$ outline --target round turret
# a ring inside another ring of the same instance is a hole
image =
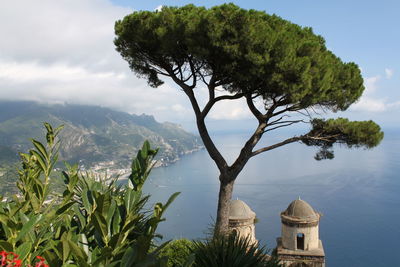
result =
[[[320,218],[320,214],[314,211],[314,210],[308,203],[303,200],[299,199],[298,199],[291,202],[286,210],[280,214],[283,222],[284,220],[286,223],[293,224],[301,224],[303,227],[305,223],[306,224],[311,225],[316,223],[317,225]]]
[[[325,255],[322,243],[319,237],[319,222],[321,215],[312,208],[310,204],[299,198],[299,199],[292,201],[286,209],[281,213],[282,229],[281,237],[277,238],[277,244],[276,253],[282,267],[302,266],[325,267]]]
[[[255,235],[255,226],[254,224],[256,216],[255,212],[251,210],[251,209],[246,203],[242,201],[237,199],[238,200],[231,200],[230,204],[229,221],[229,227],[231,232],[241,237],[245,238],[249,238],[251,243],[257,244],[258,240],[257,242]]]
[[[308,203],[303,200],[299,199],[292,201],[289,205],[286,210],[281,213],[282,229],[282,246],[287,249],[294,250],[311,250],[318,249],[319,245],[319,234],[318,227],[320,218],[320,214],[314,211],[314,210]]]
[[[237,199],[238,200],[233,200],[230,202],[230,206],[229,219],[232,220],[249,220],[254,219],[256,215],[246,203],[241,200]]]

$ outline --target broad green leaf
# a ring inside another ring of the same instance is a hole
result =
[[[67,211],[68,210],[70,210],[68,209],[76,203],[74,202],[70,202],[57,209],[56,214],[56,215],[60,215]]]
[[[15,253],[19,255],[19,260],[20,258],[23,262],[25,259],[28,255],[31,250],[32,246],[32,243],[30,242],[24,242],[16,249]]]
[[[121,215],[119,209],[116,209],[114,213],[113,219],[112,222],[112,234],[116,234],[120,232]]]
[[[74,205],[76,206],[73,206],[72,208],[74,212],[74,214],[78,219],[80,223],[82,228],[83,228],[87,225],[86,224],[90,222],[87,218],[89,218],[83,216],[81,211],[78,206]]]
[[[41,220],[42,216],[43,215],[40,214],[30,217],[30,220],[25,224],[23,226],[16,239],[16,242],[20,240],[22,238],[30,231],[35,227],[37,223]]]
[[[13,247],[12,244],[6,241],[2,240],[0,240],[0,247],[2,250],[9,251],[13,251]]]
[[[87,256],[83,249],[70,240],[67,241],[72,252],[75,258],[78,260],[79,266],[83,266],[84,267],[89,266],[87,263]]]
[[[44,160],[47,161],[49,160],[49,156],[47,152],[45,147],[38,141],[34,139],[31,140],[31,141],[35,147],[39,152]]]
[[[54,129],[54,135],[57,136],[60,131],[64,128],[64,125],[62,125],[58,126],[58,127]]]
[[[108,247],[105,247],[101,249],[99,254],[101,255],[100,257],[96,258],[96,260],[92,262],[92,265],[95,266],[99,266],[100,263],[108,258],[110,258],[112,255],[113,250],[112,249]]]
[[[41,168],[43,172],[46,172],[47,170],[47,164],[44,158],[36,151],[35,150],[31,150],[30,152],[34,158],[40,165]]]
[[[92,216],[92,221],[96,230],[101,234],[103,241],[106,241],[107,235],[108,237],[107,224],[106,220],[99,212],[95,212]]]
[[[69,257],[71,249],[70,248],[70,247],[66,233],[64,233],[61,238],[62,250],[62,259],[63,263],[66,263]]]
[[[45,250],[42,255],[46,260],[50,267],[51,266],[60,266],[62,263],[58,254],[59,253],[54,253],[58,251],[57,250],[53,251],[49,250]]]
[[[91,213],[92,211],[92,205],[90,204],[88,196],[89,192],[87,190],[83,190],[81,196],[82,202],[84,206],[84,208],[88,211],[86,212]]]
[[[129,247],[125,252],[121,260],[121,267],[128,267],[133,266],[136,256],[136,255],[135,251],[133,247]]]
[[[112,230],[112,227],[111,222],[115,214],[116,207],[116,203],[115,200],[111,200],[111,205],[109,206],[106,219],[106,223],[108,230],[109,234]]]
[[[37,183],[33,185],[33,188],[32,188],[35,193],[38,200],[43,200],[44,194],[44,189],[42,184],[41,183]]]
[[[164,212],[169,206],[176,198],[180,193],[181,192],[176,192],[172,195],[171,195],[167,202],[164,206],[164,210],[163,208]]]
[[[131,189],[127,189],[129,190],[126,190],[124,200],[125,200],[125,204],[127,212],[128,213],[130,212],[133,207],[133,203],[135,199],[135,191]]]

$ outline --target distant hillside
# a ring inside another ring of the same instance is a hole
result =
[[[30,138],[35,138],[43,141],[44,131],[43,122],[50,122],[54,127],[63,124],[64,128],[61,134],[62,143],[60,153],[61,159],[73,163],[79,163],[80,166],[89,167],[100,166],[122,168],[129,166],[130,161],[145,140],[149,140],[153,146],[160,148],[158,159],[165,165],[178,160],[180,155],[199,149],[202,145],[199,138],[183,130],[179,125],[171,123],[158,123],[153,116],[143,115],[135,115],[95,106],[71,105],[42,105],[32,102],[0,102],[0,166],[18,160],[17,152],[21,151],[25,152],[31,147]]]

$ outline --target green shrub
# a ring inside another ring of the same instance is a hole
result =
[[[168,259],[168,264],[167,262],[168,267],[170,267],[183,266],[187,260],[191,253],[191,248],[193,248],[193,242],[187,239],[181,238],[183,239],[180,239],[174,240],[168,243],[160,252],[160,256],[163,257],[167,257]]]
[[[195,241],[194,245],[191,249],[194,255],[191,266],[196,267],[201,267],[205,266],[210,267],[276,267],[280,266],[279,261],[274,257],[266,256],[267,253],[264,247],[259,248],[258,246],[251,243],[249,239],[239,238],[234,235],[229,235],[227,236],[220,236],[204,241]]]
[[[156,203],[152,210],[145,211],[144,206],[150,197],[143,195],[141,189],[151,170],[153,159],[157,152],[146,141],[132,164],[132,173],[129,178],[129,184],[123,188],[116,185],[116,178],[111,180],[107,179],[96,180],[90,173],[83,174],[79,172],[76,166],[67,166],[67,170],[63,172],[64,185],[64,191],[61,197],[56,197],[50,193],[49,180],[54,167],[58,159],[59,142],[57,137],[62,127],[54,129],[45,122],[46,131],[46,146],[35,140],[32,141],[34,148],[27,153],[20,153],[22,164],[19,174],[17,185],[20,193],[9,199],[1,199],[0,206],[0,250],[16,252],[22,261],[32,263],[36,256],[43,256],[50,266],[166,266],[167,258],[157,256],[166,243],[154,249],[154,239],[158,237],[156,233],[158,224],[165,219],[161,217],[178,193],[173,194],[169,199],[166,204]]]

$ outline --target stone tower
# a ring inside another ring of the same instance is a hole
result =
[[[319,222],[321,215],[315,211],[308,203],[300,199],[292,201],[287,209],[281,213],[282,231],[281,237],[277,239],[277,254],[281,262],[284,267],[325,267],[325,255],[321,240],[319,238]]]
[[[249,238],[251,243],[258,244],[258,242],[255,236],[255,227],[254,223],[255,223],[256,214],[250,208],[246,203],[240,200],[231,200],[230,204],[229,223],[229,228],[231,232],[241,237]]]

